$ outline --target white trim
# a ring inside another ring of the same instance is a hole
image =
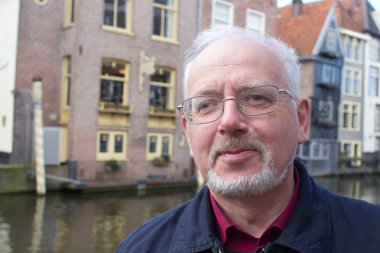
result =
[[[220,0],[213,0],[212,5],[211,25],[212,26],[217,26],[221,24],[215,24],[215,16],[216,4],[220,4],[223,5],[228,6],[229,10],[228,18],[227,22],[228,22],[227,26],[233,26],[234,22],[234,5],[231,3],[226,1]]]
[[[264,35],[266,31],[265,32],[266,21],[266,17],[265,13],[257,11],[258,10],[248,9],[246,11],[246,23],[245,27],[247,31],[254,32],[256,32],[255,31],[249,28],[248,25],[249,24],[248,21],[249,15],[255,15],[260,17],[261,25],[259,29],[259,34]]]

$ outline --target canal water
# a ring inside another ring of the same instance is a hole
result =
[[[71,252],[102,253],[114,252],[115,248],[128,233],[148,219],[162,212],[172,208],[189,199],[194,195],[195,190],[180,191],[170,190],[170,191],[144,195],[133,196],[123,193],[84,194],[48,193],[46,197],[37,197],[33,194],[5,195],[0,195],[0,253],[67,253]],[[345,177],[325,178],[316,179],[317,183],[324,187],[341,194],[380,204],[380,176],[367,176],[358,177],[350,176]]]

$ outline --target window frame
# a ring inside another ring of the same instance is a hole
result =
[[[331,144],[328,142],[322,140],[318,140],[314,139],[315,140],[311,140],[299,145],[297,149],[297,154],[301,159],[310,160],[308,159],[315,160],[327,160],[329,159],[330,149]]]
[[[266,16],[265,13],[253,9],[249,9],[249,7],[246,11],[246,29],[248,32],[255,33],[262,35],[266,34],[265,33],[266,20]],[[252,14],[260,17],[260,22],[261,20],[260,26],[261,26],[259,30],[260,31],[257,31],[249,27],[248,23],[249,15],[253,15]]]
[[[118,13],[117,10],[118,1],[120,0],[114,0],[113,13],[113,20],[112,18],[113,25],[109,25],[105,24],[105,15],[106,9],[105,11],[106,5],[105,0],[102,2],[104,3],[103,12],[103,18],[102,27],[103,29],[108,31],[120,33],[133,35],[132,24],[133,26],[133,1],[135,0],[125,0],[126,2],[124,13],[125,13],[125,24],[126,24],[125,28],[123,27],[119,27],[115,21],[116,20],[117,22],[117,17]]]
[[[343,84],[342,86],[344,87],[343,92],[344,95],[357,96],[361,96],[362,94],[362,70],[358,68],[351,67],[345,66],[343,70],[343,79],[342,77]],[[356,82],[354,81],[357,81],[357,93],[355,89],[356,85]],[[349,82],[348,86],[347,84],[347,79]]]
[[[168,153],[170,161],[174,160],[173,159],[173,151],[174,144],[173,146],[174,135],[170,133],[148,132],[147,134],[147,138],[146,147],[147,145],[146,152],[146,160],[148,161],[152,161],[155,159],[163,156],[163,140],[164,138],[168,138],[169,143],[168,144]],[[156,140],[156,147],[155,152],[151,152],[150,139],[153,136]]]
[[[380,104],[376,104],[375,106],[374,125],[374,130],[376,133],[380,133]]]
[[[377,97],[379,96],[380,84],[380,68],[376,66],[371,65],[369,68],[368,81],[368,96],[373,97]],[[374,85],[371,81],[373,77],[372,74],[372,69],[376,70],[377,72],[377,74],[376,79]],[[373,85],[375,86],[372,86]]]
[[[150,96],[150,91],[152,86],[165,87],[168,89],[168,93],[167,97],[168,99],[167,104],[167,108],[163,109],[163,111],[174,111],[175,113],[175,92],[176,76],[176,72],[174,69],[163,67],[156,66],[155,68],[156,70],[154,74],[153,73],[151,77],[155,75],[155,73],[160,72],[168,71],[170,76],[170,82],[168,83],[154,81],[150,80],[149,83],[149,94]],[[154,113],[156,109],[156,107],[150,104],[150,97],[149,99],[149,108],[150,112]]]
[[[220,0],[213,0],[212,5],[211,21],[211,25],[212,27],[219,26],[233,26],[234,24],[234,4],[226,1]],[[229,8],[228,20],[222,20],[218,17],[216,17],[216,7],[218,4],[226,6]],[[219,21],[227,23],[225,24],[215,23]]]
[[[65,10],[64,25],[65,29],[67,27],[70,27],[74,25],[75,17],[75,0],[66,0],[65,3]]]
[[[352,161],[352,165],[359,166],[361,165],[362,151],[362,143],[359,141],[355,141],[343,140],[345,141],[341,141],[340,148],[340,155],[347,159],[355,159],[355,161]],[[350,147],[349,150],[350,151],[348,155],[346,151],[345,152],[345,147]]]
[[[126,131],[100,130],[97,133],[96,154],[96,160],[99,161],[115,160],[118,161],[127,161],[128,159],[127,155],[128,153],[128,135]],[[108,135],[108,141],[106,145],[108,151],[104,152],[100,152],[101,144],[100,146],[101,136],[104,135]],[[116,136],[122,136],[122,152],[116,152],[115,140]]]
[[[129,106],[129,87],[130,67],[130,63],[126,61],[119,60],[107,58],[103,58],[101,61],[100,80],[99,102],[101,106],[107,104],[123,106]],[[108,101],[102,100],[102,80],[115,81],[122,82],[123,84],[122,103],[112,102],[114,101]],[[124,77],[112,76],[113,75],[104,74],[102,73],[103,65],[106,61],[111,63],[111,65],[116,64],[123,64],[124,66]]]
[[[352,102],[342,102],[341,107],[341,113],[340,118],[341,116],[341,122],[340,126],[342,130],[347,131],[352,131],[359,132],[361,127],[361,108],[360,103]],[[347,127],[345,124],[347,121]],[[356,117],[353,116],[356,115]],[[346,118],[347,120],[344,119]]]
[[[72,66],[71,56],[69,55],[65,55],[62,59],[62,76],[61,85],[60,106],[60,124],[64,124],[68,123],[70,114],[70,94],[72,83]]]
[[[178,43],[178,27],[179,5],[178,0],[172,0],[173,2],[173,6],[164,5],[159,3],[157,3],[153,0],[153,12],[152,29],[154,29],[154,12],[155,8],[159,8],[161,11],[161,19],[160,34],[154,34],[154,30],[152,30],[152,39],[161,41],[174,43]],[[172,25],[171,23],[172,35],[170,36],[165,36],[165,23],[166,15],[162,15],[162,12],[165,12],[165,10],[170,11],[172,14]]]

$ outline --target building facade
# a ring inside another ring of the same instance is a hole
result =
[[[66,169],[69,177],[84,180],[158,180],[162,182],[188,181],[195,177],[195,169],[182,130],[181,116],[176,110],[176,105],[182,103],[182,66],[185,49],[198,32],[214,25],[233,25],[243,27],[253,32],[275,34],[276,26],[276,1],[199,0],[195,1],[163,0],[140,1],[134,0],[102,0],[86,1],[64,0],[35,0],[20,2],[17,49],[17,61],[14,92],[14,116],[13,151],[4,152],[12,163],[33,164],[33,100],[32,93],[33,77],[42,77],[42,89],[44,137],[46,171],[48,175],[51,167],[61,167]]]
[[[303,4],[302,1],[293,1],[293,5],[281,9],[279,13],[279,35],[282,39],[293,47],[299,55],[302,68],[301,85],[301,92],[300,96],[310,100],[311,108],[311,127],[308,140],[304,144],[299,146],[297,154],[308,166],[313,174],[337,174],[339,155],[338,128],[340,96],[341,70],[343,66],[343,48],[340,36],[339,28],[335,12],[335,6],[334,1],[326,1],[307,4]]]
[[[197,1],[161,0],[143,1],[127,0],[109,1],[105,0],[85,1],[64,0],[56,1],[35,1],[21,1],[16,80],[16,94],[21,90],[30,90],[33,77],[39,75],[42,79],[44,119],[45,161],[47,165],[67,165],[70,177],[86,180],[127,179],[189,180],[194,174],[192,164],[181,126],[181,119],[176,110],[176,105],[182,101],[182,71],[183,53],[188,43],[197,33]],[[31,140],[24,128],[28,119],[17,107],[28,102],[24,96],[16,96],[16,105],[13,162],[28,163],[33,159],[30,151],[26,160],[20,153],[33,149]]]

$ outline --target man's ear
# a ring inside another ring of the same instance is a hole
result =
[[[181,119],[182,121],[182,127],[184,131],[188,145],[190,152],[191,157],[195,157],[193,155],[191,142],[188,131],[189,131],[188,126],[189,123],[186,120],[184,116],[183,115]]]
[[[305,99],[299,99],[297,102],[297,109],[299,126],[298,137],[298,143],[301,144],[306,140],[309,131],[310,125],[310,105],[309,100]]]

